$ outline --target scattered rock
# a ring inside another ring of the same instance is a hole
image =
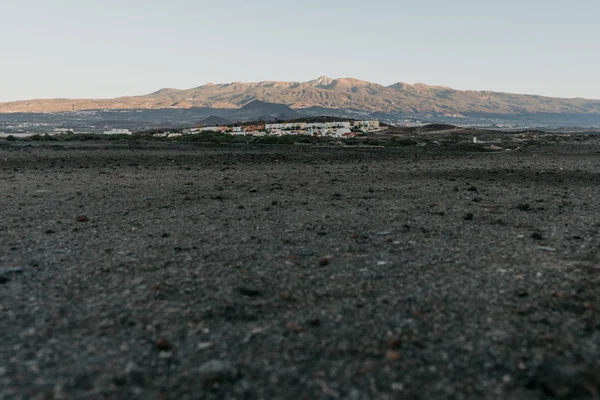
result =
[[[241,295],[249,297],[257,297],[262,295],[262,291],[261,291],[257,289],[246,287],[239,287],[237,290]]]
[[[236,369],[230,362],[221,360],[211,360],[201,365],[199,369],[200,378],[204,385],[210,385],[235,380],[238,374]]]
[[[323,267],[329,265],[331,261],[330,257],[322,257],[319,261],[319,265]]]
[[[281,291],[279,295],[280,299],[284,301],[289,301],[293,300],[293,298],[292,294],[288,291]]]
[[[550,252],[555,252],[556,250],[555,248],[547,246],[537,246],[537,249],[540,250]]]
[[[125,368],[125,373],[128,378],[130,382],[137,386],[144,386],[145,382],[144,374],[140,368],[133,362],[129,362]]]
[[[79,222],[88,222],[89,220],[89,218],[85,215],[81,215],[76,218],[76,220]]]
[[[542,240],[543,238],[543,236],[541,232],[534,232],[530,235],[532,236],[530,237],[536,240]]]
[[[19,275],[23,274],[24,271],[23,268],[17,267],[4,267],[0,268],[0,275]]]
[[[517,204],[517,209],[523,211],[529,211],[531,208],[530,204],[526,203],[522,203],[518,205]]]
[[[471,192],[478,192],[478,189],[474,186],[472,186],[467,189],[467,190]]]
[[[259,190],[256,188],[250,188],[249,191],[251,193],[255,193]]]
[[[0,284],[5,284],[9,282],[13,276],[20,275],[23,273],[23,269],[18,267],[3,267],[5,268],[0,268]]]
[[[292,330],[297,333],[301,332],[305,329],[302,328],[302,326],[295,322],[289,322],[286,324],[286,328],[290,330]]]
[[[172,345],[164,338],[160,338],[155,344],[157,350],[162,351],[168,351],[172,349]]]
[[[527,389],[541,389],[545,396],[563,399],[592,398],[597,398],[600,385],[600,371],[588,365],[581,363],[568,362],[561,360],[546,360],[536,371],[527,384]]]
[[[206,350],[215,346],[213,342],[202,342],[197,344],[196,349],[201,351]]]
[[[474,219],[474,214],[472,213],[468,213],[464,215],[463,219],[467,221],[470,221]]]

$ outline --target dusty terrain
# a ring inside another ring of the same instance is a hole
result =
[[[599,283],[600,279],[600,142],[529,147],[523,151],[487,153],[431,146],[390,149],[287,146],[211,147],[184,144],[118,145],[0,143],[0,398],[5,399],[221,399],[397,399],[487,399],[598,398],[600,357]]]

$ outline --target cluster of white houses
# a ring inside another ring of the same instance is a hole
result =
[[[287,122],[237,126],[216,126],[188,128],[183,130],[183,134],[194,134],[204,132],[215,132],[234,135],[247,135],[260,136],[271,135],[275,136],[290,135],[303,135],[325,137],[353,137],[360,133],[377,131],[380,127],[379,121],[375,120],[367,121],[345,121],[308,123],[304,122]],[[156,135],[163,136],[175,136],[171,133],[162,133]]]

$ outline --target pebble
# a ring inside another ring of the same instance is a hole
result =
[[[241,295],[249,297],[257,297],[262,295],[262,291],[259,290],[254,288],[245,287],[241,287],[236,290],[241,294]]]
[[[529,389],[539,388],[548,396],[565,399],[580,398],[597,398],[597,393],[596,388],[600,387],[600,375],[589,366],[584,364],[566,362],[562,360],[546,360],[540,367],[527,385]]]
[[[463,219],[467,221],[469,221],[473,220],[474,216],[474,214],[472,213],[468,213],[464,215]]]
[[[5,268],[0,268],[0,284],[4,284],[8,283],[11,279],[10,278],[15,275],[19,275],[23,273],[23,269],[18,267],[3,267]]]
[[[204,384],[212,384],[222,382],[235,380],[237,376],[237,372],[234,366],[230,362],[221,360],[216,360],[216,359],[207,362],[201,365],[199,369],[200,377]]]
[[[202,351],[202,350],[206,350],[213,347],[215,343],[211,342],[202,342],[197,344],[196,349]]]
[[[556,249],[551,247],[545,246],[538,246],[537,249],[540,250],[550,252],[555,252],[556,250]]]
[[[322,266],[326,266],[331,263],[329,262],[331,261],[329,257],[322,257],[319,261],[319,265]]]
[[[158,340],[155,345],[158,350],[163,351],[169,351],[172,347],[172,346],[166,339],[162,338]]]
[[[23,273],[24,272],[23,268],[17,267],[4,267],[0,268],[0,275],[4,275],[11,274],[19,275]]]

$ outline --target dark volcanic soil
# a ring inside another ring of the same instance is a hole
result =
[[[5,145],[0,150],[0,398],[69,399],[198,399],[202,398],[291,399],[475,399],[598,398],[600,346],[599,294],[600,270],[600,144],[533,147],[521,152],[477,153],[434,147],[342,149],[294,146],[206,147],[178,145],[90,147]]]

